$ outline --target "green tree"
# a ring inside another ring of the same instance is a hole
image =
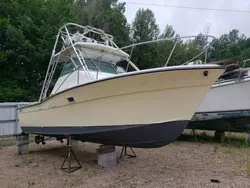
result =
[[[82,25],[90,25],[90,26],[102,29],[107,33],[108,33],[114,36],[114,41],[117,45],[121,47],[130,44],[130,40],[129,36],[130,28],[127,22],[127,20],[124,14],[125,10],[125,3],[118,3],[118,0],[77,0],[75,3],[75,7],[78,17],[77,22]]]
[[[139,9],[136,14],[134,21],[132,23],[132,40],[135,44],[136,43],[153,40],[158,38],[159,32],[159,28],[157,24],[156,25],[156,20],[152,11],[148,9]],[[145,44],[147,45],[138,46],[134,48],[132,59],[135,64],[141,69],[145,69],[154,67],[158,65],[156,58],[158,54],[158,52],[156,48],[156,44]]]
[[[229,58],[237,58],[241,60],[246,59],[250,57],[250,46],[249,37],[247,40],[247,38],[244,34],[240,34],[238,30],[235,29],[230,31],[229,32],[228,34],[224,34],[218,39],[214,39],[209,57],[209,60],[217,60]]]
[[[156,18],[155,20],[154,13],[149,9],[139,9],[136,14],[136,15],[132,24],[132,30],[133,42],[137,43],[140,42],[152,40],[157,39],[159,34],[159,27],[156,23]]]
[[[164,31],[160,36],[159,38],[171,38],[179,36],[174,33],[176,33],[172,26],[170,25],[166,25]]]
[[[73,0],[52,0],[48,1],[44,0],[12,0],[1,2],[0,17],[0,37],[1,41],[0,52],[0,91],[1,89],[0,101],[33,101],[38,99],[38,97],[48,64],[51,52],[58,29],[63,23],[75,20],[75,15],[73,9]]]

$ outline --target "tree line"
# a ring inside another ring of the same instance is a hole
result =
[[[114,36],[114,42],[120,47],[135,43],[151,40],[175,37],[179,36],[171,25],[166,25],[165,30],[161,33],[153,12],[149,9],[139,9],[132,23],[129,24],[125,16],[125,3],[120,3],[116,0],[15,0],[9,0],[7,1],[0,1],[0,83],[0,102],[11,101],[37,101],[43,82],[58,29],[64,24],[68,22],[72,22],[84,25],[88,25],[102,29],[106,32]],[[250,58],[250,39],[235,29],[213,40],[212,45],[208,52],[207,57],[208,61],[219,60],[229,58],[238,58],[241,60]],[[167,58],[174,44],[174,41],[164,41],[166,42],[150,44],[139,46],[133,49],[132,60],[140,69],[144,69],[162,66],[166,63]],[[169,62],[169,66],[182,64],[202,51],[208,43],[208,39],[201,32],[198,36],[190,40],[178,40],[176,47]]]

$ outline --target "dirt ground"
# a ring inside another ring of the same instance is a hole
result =
[[[230,187],[238,187],[242,188],[246,187],[250,188],[250,148],[240,148],[225,146],[219,143],[205,143],[181,141],[177,141],[165,147],[154,149],[134,149],[138,158],[126,158],[118,159],[118,166],[110,168],[102,168],[97,165],[97,157],[94,150],[99,146],[91,143],[83,143],[79,142],[73,146],[75,153],[82,165],[81,169],[70,174],[61,171],[60,168],[67,150],[64,144],[57,141],[50,141],[43,145],[29,144],[30,154],[19,156],[15,154],[15,146],[4,147],[0,149],[0,188],[26,188],[30,187],[47,188],[58,187],[62,188],[105,187],[111,188],[118,187],[134,188],[135,187],[150,187],[154,188],[171,187],[176,187],[180,188],[185,187],[221,187],[225,188]],[[116,151],[118,157],[122,148],[117,147]],[[216,183],[210,180],[215,179]]]

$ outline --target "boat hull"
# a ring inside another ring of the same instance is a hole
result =
[[[209,91],[205,98],[199,107],[188,126],[187,129],[210,130],[216,131],[241,132],[246,132],[250,131],[250,100],[249,96],[250,90],[250,78],[245,78],[247,79],[230,81],[214,85]]]
[[[84,126],[52,127],[23,127],[23,131],[28,133],[31,132],[40,135],[50,136],[54,137],[58,137],[58,135],[71,135],[73,140],[79,140],[84,142],[88,142],[99,143],[109,145],[123,146],[125,145],[130,147],[141,148],[154,148],[161,147],[167,145],[177,139],[186,127],[190,121],[186,120],[183,120],[181,121],[175,121],[163,123],[142,125],[135,125],[113,126]]]
[[[186,128],[189,129],[208,130],[212,131],[229,132],[249,132],[250,130],[250,110],[244,110],[240,111],[231,111],[221,112],[201,113],[196,113]]]
[[[250,100],[249,96],[250,90],[250,78],[246,78],[248,79],[240,80],[240,81],[237,79],[233,81],[223,82],[225,83],[214,84],[214,85],[208,92],[205,98],[202,102],[197,110],[197,113],[219,112],[235,111],[246,110],[250,109]]]
[[[220,67],[214,66],[182,66],[177,68],[162,68],[121,75],[88,83],[63,91],[52,96],[38,104],[26,107],[19,110],[19,119],[22,130],[28,134],[32,133],[44,135],[50,133],[56,136],[71,135],[82,140],[110,144],[121,144],[142,147],[153,147],[166,145],[178,137],[189,122],[211,86],[224,70]],[[134,138],[129,139],[131,134],[135,134]],[[92,130],[91,136],[86,130]],[[107,127],[110,131],[104,131]],[[160,130],[157,134],[154,130]],[[53,129],[58,130],[52,133]],[[114,140],[115,136],[119,140]],[[99,130],[100,126],[103,131]],[[166,138],[162,138],[163,134]],[[138,140],[134,140],[137,136]]]

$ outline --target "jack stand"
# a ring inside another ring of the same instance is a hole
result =
[[[72,149],[71,142],[71,137],[70,135],[67,139],[67,143],[68,149],[67,155],[66,155],[61,167],[61,170],[65,171],[69,173],[73,172],[83,167],[81,165],[80,163],[76,157]],[[75,159],[78,164],[78,166],[76,167],[72,167],[71,164],[71,159]],[[68,167],[63,167],[65,163],[65,162],[68,158]]]
[[[192,137],[193,141],[197,141],[199,139],[197,133],[198,132],[194,129],[192,129]]]
[[[131,155],[132,154],[127,154],[127,147],[129,146],[123,146],[122,149],[120,156],[120,158],[125,157],[123,156],[128,156],[129,158],[133,158],[137,157],[134,151],[133,151],[132,147],[129,147],[133,154]]]

